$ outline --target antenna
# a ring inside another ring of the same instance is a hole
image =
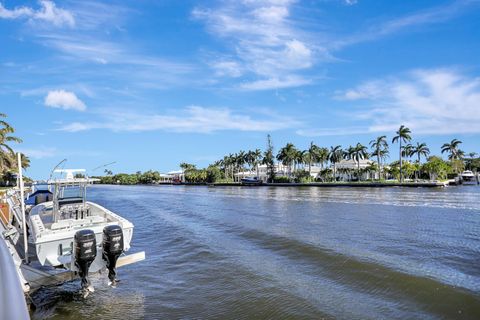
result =
[[[108,166],[116,163],[116,161],[110,163],[108,163],[97,167],[93,169],[92,168],[92,172],[96,170],[101,168],[106,167]]]
[[[58,163],[52,170],[49,177],[49,180],[51,180],[51,177],[52,179],[53,174],[57,168],[65,162],[68,160],[66,159],[64,159]]]

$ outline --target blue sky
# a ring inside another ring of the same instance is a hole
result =
[[[24,142],[18,148],[33,158],[27,174],[36,178],[46,177],[54,165],[64,158],[68,159],[67,167],[93,168],[116,160],[111,169],[115,172],[131,172],[152,169],[164,172],[175,169],[184,161],[203,166],[239,149],[265,148],[267,133],[271,134],[277,149],[289,141],[304,149],[312,140],[320,146],[366,144],[377,136],[385,134],[390,138],[402,123],[411,128],[414,142],[426,142],[433,153],[440,154],[440,145],[456,137],[463,141],[462,149],[467,152],[480,152],[480,0],[418,1],[325,0],[309,1],[277,0],[209,1],[16,1],[0,0],[0,112],[8,113],[8,119]]]

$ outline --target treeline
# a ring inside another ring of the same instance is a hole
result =
[[[21,139],[13,135],[15,131],[13,127],[4,119],[8,116],[6,114],[0,113],[0,186],[10,186],[16,184],[16,175],[18,170],[17,157],[17,153],[12,145],[23,142]],[[21,164],[24,169],[28,168],[30,165],[30,159],[21,153]],[[29,179],[25,177],[27,182]]]
[[[154,171],[150,170],[143,173],[139,171],[133,174],[122,173],[114,174],[109,170],[105,170],[105,176],[93,177],[100,179],[99,183],[104,184],[120,184],[124,185],[147,184],[151,184],[158,183],[161,179],[160,173],[158,171]]]
[[[402,125],[390,140],[385,135],[374,138],[366,145],[359,143],[346,147],[338,146],[323,147],[311,142],[307,149],[297,148],[293,143],[288,143],[275,153],[271,136],[267,135],[267,145],[265,150],[255,149],[229,154],[205,168],[197,168],[195,164],[183,163],[179,164],[183,174],[183,181],[189,183],[204,183],[239,182],[239,173],[249,171],[251,176],[260,176],[259,169],[262,165],[266,172],[268,182],[328,182],[344,180],[349,181],[371,180],[382,181],[390,179],[402,182],[406,179],[425,180],[434,180],[451,178],[464,170],[480,171],[480,159],[477,153],[473,152],[467,153],[460,149],[462,141],[454,139],[440,146],[441,154],[447,154],[446,160],[439,156],[432,155],[426,143],[413,141],[410,129]],[[157,171],[138,172],[134,174],[113,174],[106,169],[107,176],[100,177],[101,183],[116,184],[147,184],[159,182],[161,178]],[[344,160],[352,160],[356,167],[347,169],[338,165]],[[398,154],[398,160],[388,162],[391,153]],[[367,167],[360,165],[361,160],[370,160]],[[316,168],[318,173],[313,176],[311,168]],[[282,170],[278,171],[278,164],[282,164]],[[396,144],[398,148],[391,149]]]
[[[462,141],[454,139],[440,146],[441,154],[447,154],[447,161],[438,156],[430,155],[430,150],[425,142],[413,142],[410,129],[402,125],[390,140],[384,135],[371,140],[368,145],[364,145],[360,142],[345,148],[340,145],[328,147],[319,146],[312,142],[307,149],[299,149],[293,143],[288,143],[275,154],[270,136],[267,137],[267,148],[263,152],[259,149],[228,154],[205,169],[198,169],[192,164],[182,163],[181,167],[185,172],[185,181],[190,182],[216,182],[215,178],[220,181],[233,182],[238,182],[238,172],[250,171],[254,175],[259,176],[259,165],[267,165],[268,182],[282,182],[337,181],[342,178],[359,181],[369,173],[376,174],[376,180],[395,179],[399,181],[412,178],[429,180],[444,179],[457,174],[465,170],[480,171],[480,159],[477,153],[473,152],[467,153],[460,149]],[[337,169],[338,164],[343,160],[352,160],[356,165],[357,169]],[[393,144],[399,145],[397,149],[399,160],[387,162],[390,157],[390,151]],[[312,178],[311,171],[314,166],[322,169],[316,176]],[[371,159],[369,166],[361,169],[360,162],[367,159]],[[284,166],[283,172],[276,172],[275,167],[276,161]],[[206,173],[215,171],[216,175]],[[219,172],[213,168],[218,168]]]

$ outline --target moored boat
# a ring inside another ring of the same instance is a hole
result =
[[[74,172],[85,172],[85,170],[55,170],[56,173],[65,174],[62,177],[35,184],[30,194],[23,198],[23,186],[21,182],[18,187],[8,191],[6,197],[7,211],[0,223],[1,239],[6,244],[12,254],[22,286],[25,292],[47,285],[55,285],[77,277],[81,278],[81,293],[85,297],[93,290],[88,277],[90,273],[108,269],[109,285],[115,287],[117,283],[117,267],[137,262],[145,259],[145,253],[125,254],[130,248],[134,227],[131,222],[98,204],[87,200],[87,187],[96,180],[82,175],[75,177]]]
[[[463,171],[460,175],[460,177],[462,184],[469,185],[477,185],[480,183],[478,175],[469,170],[465,170],[467,171]]]
[[[241,183],[244,185],[260,185],[262,184],[262,180],[261,180],[256,177],[246,177],[248,178],[243,178],[241,179]]]

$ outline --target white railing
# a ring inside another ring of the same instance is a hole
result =
[[[0,319],[30,319],[23,290],[12,256],[5,243],[5,241],[1,235],[0,237]]]

